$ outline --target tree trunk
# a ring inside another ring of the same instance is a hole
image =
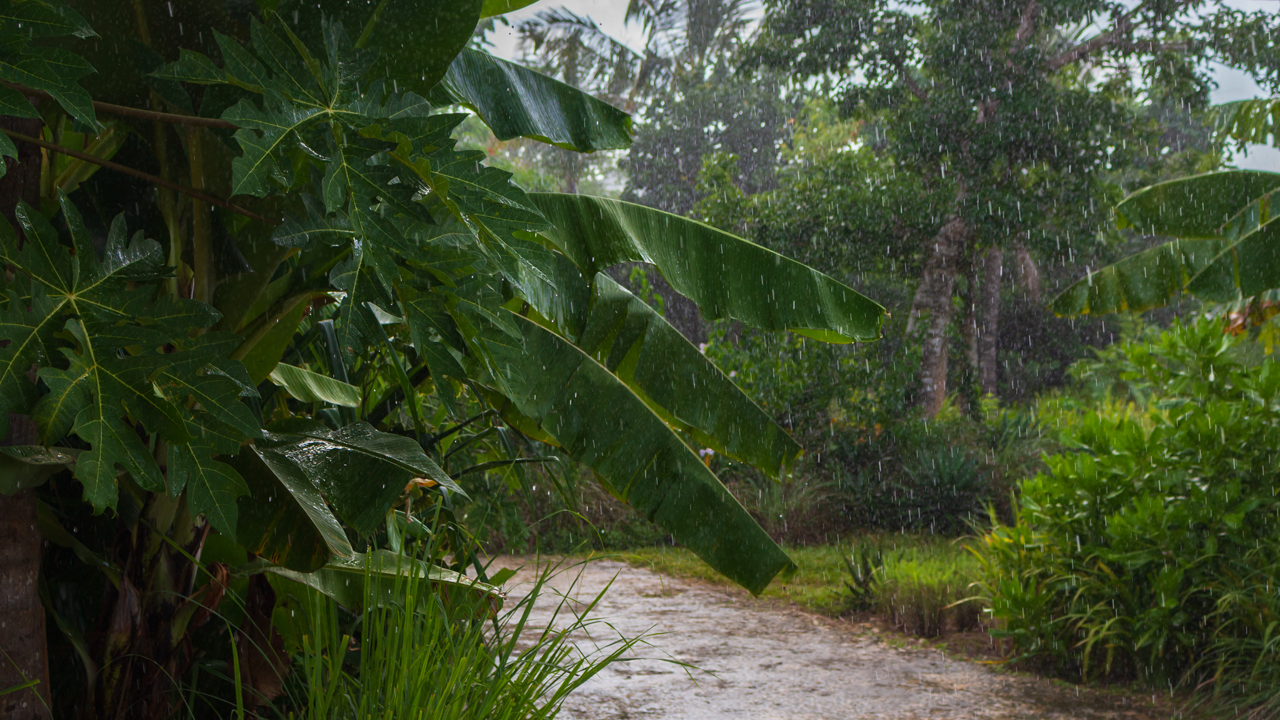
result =
[[[42,555],[42,540],[36,528],[36,498],[33,490],[27,489],[10,496],[0,496],[0,651],[0,691],[32,681],[37,683],[33,688],[0,696],[0,716],[8,720],[48,720],[50,703],[45,616],[38,589],[39,572]],[[38,205],[41,158],[39,147],[18,143],[18,161],[7,160],[7,174],[0,182],[0,211],[15,228],[14,211],[19,199]],[[7,445],[36,444],[35,423],[27,416],[10,414],[10,433],[0,444]],[[0,117],[0,126],[31,136],[40,135],[40,120]]]
[[[932,241],[921,282],[914,300],[908,323],[908,334],[914,330],[916,322],[927,318],[927,327],[924,334],[921,370],[921,392],[917,403],[927,417],[932,417],[942,408],[947,394],[948,346],[948,330],[954,313],[952,299],[959,261],[964,251],[968,227],[960,217],[952,217]]]
[[[1017,272],[1017,281],[1026,298],[1038,305],[1041,300],[1041,290],[1040,275],[1035,263],[1026,247],[1020,242],[1014,242]]]
[[[979,381],[979,365],[977,339],[977,310],[976,305],[980,290],[972,250],[963,253],[960,263],[961,267],[960,273],[966,278],[965,288],[961,294],[961,309],[960,338],[965,360],[963,384],[959,389],[965,413],[976,416],[980,409],[977,395],[973,392]]]
[[[979,362],[982,391],[987,395],[998,395],[998,385],[997,348],[1000,295],[1000,281],[1002,273],[1002,252],[997,246],[987,250],[982,288],[982,323],[978,336]]]

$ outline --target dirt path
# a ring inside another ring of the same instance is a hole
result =
[[[1168,710],[1155,710],[1150,703],[1056,685],[1048,681],[1002,673],[978,663],[951,659],[934,649],[900,647],[854,625],[764,603],[706,583],[671,578],[613,561],[596,561],[556,577],[550,585],[578,602],[588,601],[612,580],[613,585],[593,615],[606,620],[624,636],[634,637],[647,631],[657,634],[633,654],[647,659],[612,665],[569,698],[561,717],[570,720],[657,718],[665,720],[711,720],[747,718],[754,720],[967,719],[1056,720],[1068,718],[1153,720],[1170,716]],[[617,638],[606,627],[595,626],[594,640],[583,635],[576,642],[585,652]],[[526,593],[532,572],[526,568],[506,584],[514,598]],[[534,624],[545,625],[556,598],[545,595],[537,601]],[[515,568],[529,563],[528,558],[500,558],[497,565]],[[665,660],[672,659],[698,667],[691,671]]]

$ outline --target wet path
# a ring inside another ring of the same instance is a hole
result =
[[[1169,715],[1123,698],[1065,687],[1043,680],[997,672],[979,663],[951,659],[934,649],[896,647],[873,632],[861,632],[853,625],[763,603],[705,583],[671,578],[613,561],[598,561],[588,564],[579,578],[576,570],[556,576],[551,585],[563,593],[578,579],[569,597],[586,603],[612,580],[613,584],[594,614],[630,638],[651,630],[650,645],[632,653],[645,659],[612,665],[569,698],[561,717],[570,720],[657,718],[665,720],[711,720],[746,718],[757,720],[913,720],[918,718],[1001,719],[1129,718],[1151,720]],[[595,626],[594,640],[583,635],[577,642],[584,651],[617,638],[604,626]],[[540,598],[535,623],[544,625],[555,598]],[[519,597],[531,575],[527,569],[506,584]],[[528,559],[500,558],[498,565],[516,568]],[[667,660],[672,659],[698,667],[690,671]]]

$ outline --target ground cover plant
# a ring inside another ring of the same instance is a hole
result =
[[[3,639],[10,662],[0,666],[5,714],[23,719],[87,712],[98,718],[166,718],[179,701],[178,684],[189,672],[221,673],[223,696],[264,708],[280,690],[269,672],[227,681],[232,637],[257,637],[241,665],[280,664],[269,620],[279,598],[263,574],[298,573],[323,579],[424,534],[439,517],[448,549],[433,584],[459,587],[450,597],[495,593],[457,573],[482,570],[457,510],[471,477],[547,462],[548,452],[590,469],[596,482],[755,593],[794,565],[694,452],[700,445],[782,478],[800,446],[677,331],[604,272],[618,263],[647,261],[705,314],[833,342],[876,339],[884,309],[860,293],[797,262],[687,219],[604,198],[524,192],[478,153],[457,149],[452,133],[468,115],[478,116],[500,138],[526,137],[582,153],[629,144],[630,116],[574,88],[469,46],[481,20],[520,6],[522,2],[410,0],[382,4],[139,0],[124,13],[117,2],[14,0],[0,4],[4,175],[0,251],[6,271],[0,291],[0,424],[5,431],[0,526],[7,539],[0,582],[21,591],[6,596],[5,623],[28,631]],[[246,608],[225,640],[211,611],[229,596]],[[336,585],[315,579],[315,588],[339,596]]]
[[[977,603],[956,603],[972,596],[969,586],[979,579],[979,565],[966,546],[969,541],[914,534],[887,534],[847,539],[837,543],[788,547],[788,553],[797,560],[798,570],[787,582],[773,585],[761,597],[784,601],[801,608],[831,616],[874,611],[908,634],[932,638],[945,630],[969,630],[977,628]],[[687,549],[667,546],[649,546],[615,553],[627,562],[679,577],[690,577],[723,584],[716,574],[707,572]]]

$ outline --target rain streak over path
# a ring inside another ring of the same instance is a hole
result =
[[[825,720],[1004,719],[1129,718],[1145,720],[1168,717],[1169,711],[1152,709],[1149,696],[1141,707],[1140,700],[1067,687],[1044,680],[999,672],[978,663],[953,659],[932,648],[898,648],[853,624],[776,606],[698,581],[676,579],[614,561],[600,560],[559,573],[549,584],[576,602],[587,603],[610,582],[614,583],[592,616],[610,623],[592,626],[592,639],[583,634],[575,642],[585,652],[616,639],[618,631],[629,638],[650,631],[649,646],[638,647],[631,655],[649,659],[613,664],[570,696],[560,717],[566,720],[620,720],[624,718],[660,718],[664,720],[711,720],[747,718],[754,720]],[[530,625],[544,627],[559,598],[547,591],[537,602]],[[513,601],[527,591],[533,574],[527,567],[505,584]],[[527,558],[501,557],[494,566],[516,568],[532,561]],[[669,659],[697,666],[689,671]]]

